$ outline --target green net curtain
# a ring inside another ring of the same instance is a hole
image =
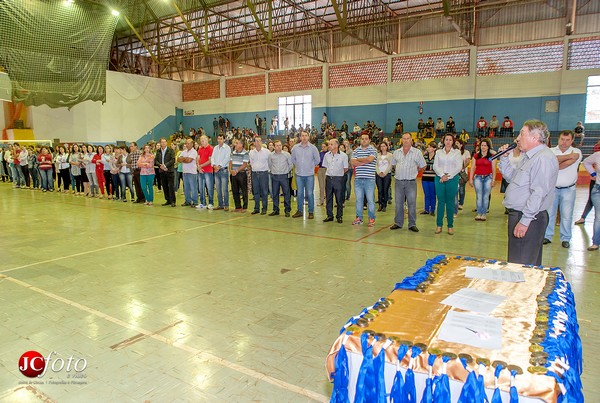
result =
[[[110,9],[88,3],[75,1],[71,3],[61,0],[0,0],[0,64],[10,76],[13,86],[13,100],[28,105],[40,105],[45,104],[53,108],[60,107],[70,107],[87,100],[106,102],[106,74],[111,43],[118,17],[111,14]]]

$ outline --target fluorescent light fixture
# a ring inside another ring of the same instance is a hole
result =
[[[118,16],[120,15],[119,11],[112,9],[111,12],[113,16]]]
[[[64,0],[63,4],[66,6],[71,6],[69,5],[73,4],[74,0]]]

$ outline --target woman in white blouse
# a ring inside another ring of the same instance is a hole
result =
[[[377,211],[385,212],[386,210],[391,182],[392,154],[389,153],[389,147],[387,142],[381,142],[378,147],[378,151],[379,151],[376,163],[376,184],[378,191],[378,199],[379,207]]]
[[[438,202],[436,220],[437,227],[435,233],[439,234],[442,230],[444,215],[444,211],[447,217],[448,235],[454,235],[453,225],[454,221],[454,204],[458,188],[458,175],[463,167],[463,159],[460,153],[454,146],[454,136],[448,132],[443,138],[443,148],[436,152],[433,168],[436,174],[435,181],[435,189]]]
[[[600,173],[600,151],[589,156],[582,161],[585,168],[596,181],[596,183],[590,193],[591,200],[595,213],[595,217],[593,229],[592,245],[586,249],[590,251],[598,251],[600,244],[600,182],[597,177]]]

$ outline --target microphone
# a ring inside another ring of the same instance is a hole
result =
[[[499,152],[492,156],[488,158],[491,162],[492,161],[502,156],[517,147],[517,143],[512,143],[512,144],[508,146],[508,148],[503,151]]]

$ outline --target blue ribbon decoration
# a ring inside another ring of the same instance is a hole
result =
[[[386,392],[384,371],[385,367],[385,350],[382,346],[378,354],[373,361],[374,372],[376,383],[376,393],[375,400],[369,400],[369,402],[386,403]]]
[[[409,365],[406,371],[405,379],[405,383],[403,393],[403,402],[410,403],[416,402],[417,396],[415,382],[415,376],[412,367],[409,362]],[[414,346],[412,346],[411,358],[414,360],[417,356],[421,354],[421,348]]]
[[[477,382],[478,398],[482,400],[477,400],[480,401],[488,403],[489,401],[485,392],[485,382],[483,374],[479,373],[477,376]]]
[[[427,279],[428,276],[432,271],[433,266],[445,259],[445,255],[439,255],[431,259],[428,259],[425,264],[420,268],[411,276],[404,278],[401,283],[396,283],[394,290],[400,289],[415,290],[420,283]]]
[[[504,367],[500,364],[497,364],[494,375],[496,382],[496,387],[493,394],[492,398],[491,403],[502,403],[501,394],[500,388],[497,385],[500,374]]]
[[[421,401],[421,403],[432,403],[433,401],[433,378],[429,376],[426,380],[426,384]],[[428,360],[428,365],[430,369],[430,371],[436,359],[436,355],[429,353]]]
[[[398,368],[395,375],[392,386],[390,394],[390,403],[403,403],[404,385],[404,379],[402,373],[399,368],[400,364],[402,361],[408,350],[408,346],[404,344],[401,344],[398,349]]]
[[[516,387],[513,382],[511,382],[510,391],[509,393],[510,397],[510,403],[518,403],[518,392]],[[517,373],[514,369],[512,372],[511,370],[511,375],[513,379],[516,377]]]
[[[336,358],[335,363],[334,385],[330,403],[349,403],[348,389],[349,377],[348,358],[344,343],[342,344]],[[349,331],[348,334],[352,334]]]
[[[457,402],[464,403],[478,403],[484,401],[481,397],[477,382],[477,375],[475,371],[470,371],[464,384]],[[464,368],[467,369],[467,364],[466,359],[460,358],[461,363],[462,363]]]
[[[449,378],[445,371],[440,375],[435,377],[434,382],[433,401],[437,403],[451,403],[451,396],[450,389]],[[451,358],[447,356],[442,356],[442,360],[445,365]]]
[[[369,342],[369,334],[363,333],[361,336],[361,342],[363,358],[359,371],[356,385],[355,396],[355,403],[367,403],[372,402],[376,395],[376,390],[374,377],[373,358],[373,346]]]

